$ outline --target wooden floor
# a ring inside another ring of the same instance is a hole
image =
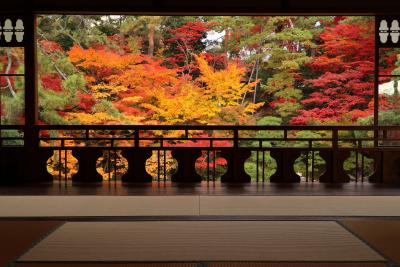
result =
[[[20,255],[30,248],[37,242],[44,238],[47,234],[56,229],[63,223],[59,221],[13,221],[0,221],[0,266],[8,266],[7,263],[16,259]]]
[[[386,256],[399,263],[400,263],[400,220],[353,220],[349,221],[344,221],[341,223],[355,234],[362,237],[367,243],[373,244],[374,248],[378,250],[383,252]]]
[[[171,182],[146,184],[133,184],[127,185],[120,182],[105,182],[98,184],[85,185],[85,184],[60,183],[56,180],[53,184],[48,184],[13,186],[0,186],[0,195],[77,195],[115,195],[120,196],[135,195],[139,196],[148,195],[152,196],[159,195],[167,196],[176,195],[280,195],[373,195],[400,195],[400,185],[389,185],[366,183],[329,184],[315,183],[284,184],[256,183],[233,185],[229,185],[218,182],[203,182],[198,184],[192,185],[172,184]]]

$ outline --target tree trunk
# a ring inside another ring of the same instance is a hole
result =
[[[260,64],[260,60],[258,57],[256,63],[256,68],[255,81],[259,80],[258,79],[259,70]],[[254,87],[254,92],[253,101],[254,105],[256,103],[257,87],[257,83]]]
[[[228,50],[229,38],[230,32],[228,28],[225,29],[224,47],[224,62],[225,68],[228,64]]]
[[[253,66],[251,71],[250,76],[247,83],[248,84],[251,82],[252,78],[256,65],[257,61],[256,61]],[[247,92],[245,92],[243,96],[241,104],[243,105],[247,94]]]
[[[5,72],[5,74],[9,74],[10,71],[12,66],[12,57],[11,48],[7,49],[7,57],[8,61],[7,66]],[[10,78],[7,76],[5,76],[7,82],[7,86],[10,92],[10,93],[14,98],[16,95],[16,93],[12,85]]]
[[[155,25],[149,25],[148,40],[149,43],[148,48],[148,54],[149,56],[153,56],[154,54],[154,45],[155,29]]]

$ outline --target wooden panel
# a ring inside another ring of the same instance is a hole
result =
[[[199,266],[195,263],[56,263],[53,262],[49,263],[20,263],[16,264],[16,267],[195,267]]]
[[[256,262],[251,263],[241,262],[233,263],[235,262],[229,262],[225,263],[210,263],[206,266],[211,267],[385,267],[389,265],[382,263],[364,263],[366,262],[360,263],[329,263],[323,262],[313,263],[309,262],[305,263],[263,263]]]
[[[382,263],[370,263],[366,262],[360,263],[331,263],[321,262],[317,263],[313,262],[299,263],[288,263],[254,262],[228,262],[208,263],[203,262],[199,263],[133,263],[99,263],[95,264],[85,263],[66,263],[62,264],[58,263],[21,263],[16,265],[16,267],[84,267],[385,267],[389,265]]]
[[[42,238],[48,233],[57,227],[62,224],[62,222],[54,221],[0,221],[0,266],[6,266],[7,262],[8,262],[16,258],[27,249],[34,245],[34,243],[38,241]]]
[[[391,259],[400,263],[400,220],[363,220],[359,221],[343,221],[343,224],[360,236],[370,244]]]

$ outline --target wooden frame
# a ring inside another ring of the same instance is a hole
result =
[[[26,160],[18,163],[20,167],[25,169],[25,180],[36,181],[51,181],[51,177],[46,176],[44,166],[38,166],[39,162],[45,163],[50,154],[39,146],[39,131],[47,127],[36,126],[38,116],[37,97],[36,57],[35,18],[36,14],[102,14],[106,13],[123,14],[194,15],[192,14],[215,15],[310,15],[316,14],[321,15],[354,15],[391,16],[400,17],[400,2],[368,0],[353,2],[346,0],[337,0],[333,2],[313,0],[274,0],[261,2],[257,0],[238,1],[228,0],[206,0],[197,2],[176,0],[143,0],[137,1],[115,0],[111,2],[107,0],[90,0],[82,1],[60,0],[35,0],[28,5],[22,0],[12,0],[1,4],[0,14],[17,14],[24,18],[25,30],[25,87],[25,124],[22,128],[24,132],[24,146],[19,155],[23,155]],[[371,130],[375,132],[374,140],[376,147],[370,150],[381,164],[383,152],[392,153],[389,158],[393,161],[389,168],[385,168],[385,177],[389,177],[390,182],[400,179],[391,167],[397,165],[398,152],[382,148],[378,151],[374,151],[378,144],[380,129],[377,125],[378,102],[375,100],[375,126],[359,126],[354,130]],[[337,166],[336,159],[345,160],[339,156],[347,151],[340,151],[337,145],[338,139],[337,133],[338,129],[334,128],[336,135],[332,136],[334,145],[326,151],[326,158],[332,166],[332,170],[328,171],[326,182],[345,182],[347,178],[340,179],[340,175],[344,176],[341,166]],[[240,158],[247,154],[246,149],[238,149],[238,135],[235,133],[234,142],[236,150],[226,155],[229,159],[231,166],[237,166],[239,161],[243,163],[245,159]],[[274,157],[283,159],[281,163],[291,167],[291,163],[281,153],[294,153],[293,160],[297,157],[299,152],[292,149],[281,149]],[[378,63],[379,50],[376,42],[375,75],[375,93],[374,98],[378,100]],[[300,127],[299,130],[320,130],[324,127]],[[242,177],[232,177],[226,179],[232,182],[242,182]],[[172,129],[191,129],[191,126],[168,126]],[[378,167],[376,174],[382,180],[382,167]],[[295,174],[290,173],[294,178],[289,181],[280,182],[297,182]],[[176,157],[183,161],[186,156],[177,154]],[[240,128],[231,126],[226,126],[237,132]],[[138,132],[141,126],[130,127]],[[87,156],[85,151],[81,156],[84,160]],[[120,125],[112,128],[118,129],[125,127]],[[287,178],[286,174],[275,179]],[[216,129],[224,129],[224,126],[216,126]],[[90,155],[95,158],[97,154],[95,153]],[[254,126],[254,130],[260,130],[258,127]],[[8,126],[1,129],[7,129],[13,126]],[[88,170],[93,173],[95,169]],[[98,126],[103,129],[108,127]],[[87,178],[86,174],[80,175]],[[281,126],[287,130],[287,126]],[[66,127],[61,125],[60,129]],[[182,179],[186,177],[182,174]],[[211,127],[203,127],[207,129]]]

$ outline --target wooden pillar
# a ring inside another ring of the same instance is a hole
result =
[[[350,181],[350,178],[343,168],[344,161],[350,156],[350,151],[344,150],[332,149],[334,150],[322,150],[319,154],[326,164],[326,169],[324,173],[319,177],[319,181],[323,183],[346,183]]]
[[[103,181],[103,177],[97,172],[96,167],[97,160],[103,155],[103,151],[101,148],[84,147],[80,148],[76,148],[72,151],[72,155],[78,160],[79,167],[78,168],[78,172],[72,176],[72,181],[77,182],[94,183]]]
[[[244,149],[234,149],[230,150],[223,150],[220,155],[227,160],[227,166],[228,170],[221,178],[221,182],[232,183],[247,183],[251,181],[250,175],[245,172],[244,166],[245,162],[251,155],[251,151]]]
[[[272,158],[274,158],[276,162],[277,166],[276,168],[276,172],[271,176],[270,181],[274,183],[296,183],[300,182],[300,177],[294,170],[294,163],[296,159],[300,157],[302,151],[298,149],[280,149],[278,150],[271,150],[270,154]]]
[[[383,151],[382,156],[382,182],[386,184],[400,184],[400,150],[396,149],[392,149],[394,150],[389,150]]]
[[[202,179],[200,175],[196,172],[195,167],[195,162],[202,154],[200,149],[187,148],[187,149],[182,148],[178,149],[172,149],[172,156],[177,160],[178,164],[178,169],[174,175],[173,173],[172,180],[173,182],[188,183],[201,182]]]
[[[38,132],[35,127],[38,117],[37,90],[37,77],[36,48],[35,31],[36,33],[35,24],[35,16],[32,10],[26,10],[24,17],[24,32],[25,54],[25,117],[24,140],[25,153],[27,160],[25,163],[25,180],[29,182],[38,182],[51,181],[48,176],[44,177],[40,170],[38,152],[39,154],[39,149]]]
[[[146,183],[152,181],[152,177],[146,170],[146,162],[152,155],[152,150],[137,149],[134,148],[130,149],[126,149],[122,151],[122,156],[126,158],[128,162],[128,170],[122,177],[122,182],[133,183]]]
[[[361,153],[362,155],[366,157],[374,160],[373,167],[374,165],[374,171],[371,175],[367,177],[369,182],[374,183],[379,183],[383,181],[382,172],[383,170],[382,153],[383,155],[382,151],[378,150],[374,151],[365,151]]]
[[[24,170],[26,161],[25,149],[22,147],[2,147],[0,150],[0,185],[19,184],[25,180],[25,174]]]

